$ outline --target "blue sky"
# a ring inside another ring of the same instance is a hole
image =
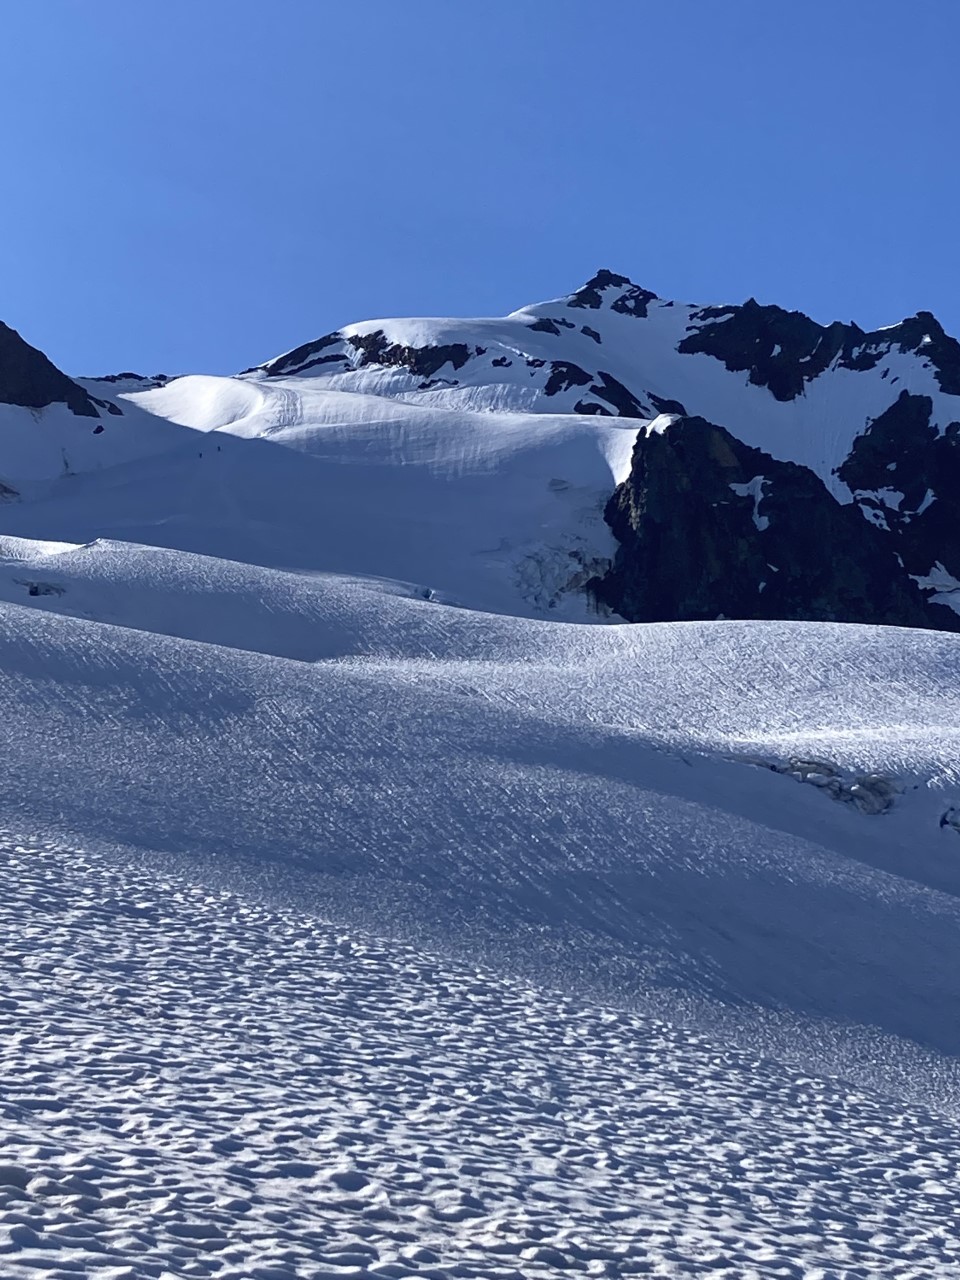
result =
[[[736,302],[748,296],[873,327],[928,308],[960,334],[959,5],[956,0],[775,0],[485,0],[364,0],[363,5],[297,0],[9,0],[3,11],[0,88],[5,124],[0,315],[72,373],[234,371],[352,320],[398,314],[496,314],[568,291],[605,265],[669,297]]]

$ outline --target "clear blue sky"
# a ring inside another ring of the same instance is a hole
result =
[[[873,327],[928,308],[960,334],[960,0],[469,0],[4,0],[0,95],[4,122],[0,314],[71,373],[235,371],[352,320],[397,314],[496,314],[571,290],[601,265],[621,271],[665,296],[702,301],[759,299]]]

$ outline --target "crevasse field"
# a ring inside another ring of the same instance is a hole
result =
[[[628,469],[637,420],[531,412],[526,405],[427,404],[378,384],[344,388],[307,375],[276,380],[193,378],[126,393],[110,446],[74,436],[67,412],[9,409],[8,459],[22,499],[0,507],[0,717],[1,877],[0,1276],[3,1280],[216,1277],[225,1280],[584,1276],[949,1277],[960,1263],[957,1163],[960,1146],[960,639],[950,634],[827,624],[722,622],[629,626],[592,612],[580,586],[613,551],[602,503]]]

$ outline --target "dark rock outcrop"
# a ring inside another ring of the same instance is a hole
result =
[[[271,376],[288,376],[300,374],[312,368],[327,364],[340,363],[349,365],[349,358],[342,349],[338,351],[329,351],[333,347],[345,345],[342,332],[336,331],[304,344],[264,364],[242,371],[248,373],[262,371]]]
[[[610,409],[594,401],[578,400],[574,406],[574,412],[580,414],[588,416],[605,416],[610,417],[614,416]]]
[[[554,336],[560,336],[560,329],[555,321],[544,317],[531,324],[529,327],[531,331],[548,333]]]
[[[96,404],[85,390],[61,371],[41,352],[26,342],[15,330],[0,321],[0,402],[39,410],[53,404],[62,403],[78,416],[98,418],[99,414]]]
[[[610,571],[590,585],[598,598],[629,621],[706,620],[719,618],[842,621],[960,630],[960,616],[945,606],[929,602],[898,559],[896,542],[890,532],[865,519],[856,503],[840,504],[812,471],[743,444],[728,431],[699,417],[682,417],[659,432],[641,432],[634,448],[631,473],[609,501],[605,515],[620,545]]]
[[[932,314],[924,311],[888,329],[866,332],[854,323],[835,322],[823,327],[801,312],[761,305],[751,298],[739,307],[708,307],[692,314],[692,331],[678,343],[682,354],[707,354],[721,361],[729,371],[748,372],[750,383],[767,387],[779,401],[792,400],[803,393],[805,386],[833,366],[866,373],[892,352],[918,354],[933,370],[942,391],[960,396],[960,343],[948,335]]]
[[[825,328],[800,312],[788,312],[776,306],[761,306],[752,298],[739,307],[720,309],[724,318],[712,318],[710,307],[697,314],[708,321],[681,340],[678,349],[683,354],[707,354],[721,361],[729,371],[747,371],[751,383],[767,387],[779,401],[790,400],[801,394],[805,383],[821,374],[838,356],[855,327],[836,322]]]
[[[649,408],[642,402],[626,387],[610,373],[600,370],[596,376],[596,381],[590,385],[589,394],[611,406],[616,416],[633,417],[642,419],[651,416]]]
[[[448,363],[456,370],[461,368],[473,354],[483,354],[482,348],[473,350],[463,343],[417,347],[389,343],[383,331],[379,330],[369,334],[349,336],[348,343],[359,354],[358,367],[374,364],[390,367],[401,367],[422,378],[429,379]]]
[[[648,392],[647,396],[651,403],[659,414],[665,414],[687,416],[687,411],[680,401],[659,396],[652,392]]]
[[[552,361],[551,366],[551,372],[544,388],[544,395],[551,396],[575,386],[584,386],[592,382],[592,376],[573,363],[564,361]]]
[[[869,345],[918,355],[930,365],[941,390],[948,394],[960,396],[960,343],[946,332],[931,312],[921,311],[892,328],[867,335]]]
[[[136,384],[143,389],[151,389],[163,386],[172,380],[170,376],[165,374],[143,375],[128,371],[115,374],[98,376],[86,380],[110,385],[131,383]]]
[[[569,296],[566,303],[567,307],[597,309],[602,306],[604,300],[602,296],[607,290],[618,290],[617,296],[610,302],[611,310],[645,319],[649,303],[658,299],[656,294],[635,284],[626,277],[601,268],[586,284]]]
[[[855,440],[850,453],[839,469],[838,476],[854,493],[860,506],[892,532],[898,554],[910,573],[925,576],[937,561],[960,580],[960,523],[956,511],[956,495],[960,490],[960,421],[950,423],[942,430],[933,424],[933,399],[903,391],[890,408],[873,420]]]
[[[528,327],[532,330],[530,331],[550,333],[554,336],[561,336],[560,332],[561,328],[571,329],[575,328],[573,323],[561,317],[555,318],[542,317],[538,319]]]

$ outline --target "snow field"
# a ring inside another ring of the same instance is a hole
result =
[[[105,537],[279,568],[365,575],[411,582],[462,605],[501,612],[598,620],[578,587],[607,564],[616,546],[601,514],[608,496],[628,469],[637,423],[567,414],[548,415],[460,413],[324,389],[309,380],[254,384],[231,379],[185,378],[133,398],[170,413],[174,421],[152,417],[168,434],[164,451],[90,473],[52,480],[27,502],[4,504],[3,533],[82,544]],[[248,417],[233,416],[246,405]]]
[[[67,835],[86,848],[122,847],[182,858],[200,883],[253,885],[365,928],[528,973],[546,982],[697,1020],[707,1006],[855,1026],[951,1055],[960,1049],[955,971],[960,962],[958,833],[941,819],[957,802],[957,638],[948,635],[838,626],[738,623],[643,627],[564,626],[455,609],[370,582],[280,574],[178,553],[106,544],[53,554],[8,540],[0,582],[32,606],[0,604],[0,799],[6,812],[36,830]],[[877,770],[897,787],[891,812],[872,818],[760,763],[817,755],[850,772]],[[885,1082],[891,1050],[858,1065],[858,1078]],[[31,596],[16,579],[57,584],[63,591]],[[928,1096],[920,1076],[909,1096]]]
[[[947,1276],[960,1263],[960,1240],[952,1224],[960,1140],[957,1122],[720,1045],[660,1022],[526,985],[287,909],[278,910],[149,869],[7,834],[0,838],[0,947],[5,975],[2,1005],[10,1030],[0,1041],[4,1143],[0,1174],[0,1272],[6,1280],[131,1280],[215,1276],[222,1280],[366,1280],[422,1275],[493,1280],[563,1274],[697,1276],[744,1280]]]

